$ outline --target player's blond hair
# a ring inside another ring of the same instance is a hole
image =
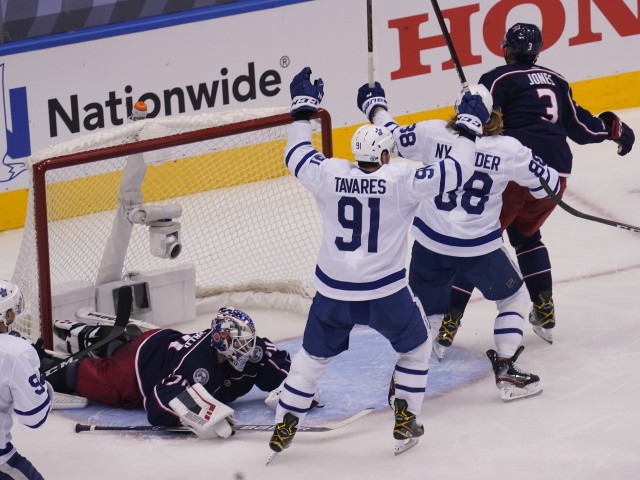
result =
[[[498,135],[502,134],[504,129],[502,112],[498,109],[493,109],[489,121],[483,125],[483,136],[489,136]],[[457,131],[457,128],[455,127],[456,117],[455,113],[449,120],[447,127]]]

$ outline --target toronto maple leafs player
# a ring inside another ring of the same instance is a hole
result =
[[[39,370],[40,362],[36,351],[31,344],[22,338],[8,333],[10,326],[24,308],[24,299],[18,286],[8,281],[0,281],[0,478],[18,480],[43,480],[42,476],[28,460],[19,454],[11,442],[11,431],[14,413],[20,423],[31,428],[37,428],[45,423],[53,403],[53,388],[41,375]]]
[[[424,305],[430,323],[437,328],[448,308],[451,284],[455,274],[464,274],[488,299],[496,302],[498,313],[494,321],[494,339],[497,349],[487,351],[503,401],[533,395],[541,391],[539,376],[518,370],[514,363],[524,348],[521,344],[528,301],[520,275],[503,248],[499,219],[503,192],[509,182],[520,184],[538,198],[547,197],[538,178],[543,177],[556,192],[559,188],[558,172],[547,166],[527,148],[514,138],[501,136],[502,122],[500,112],[493,109],[492,97],[483,85],[472,85],[469,91],[482,99],[487,110],[492,112],[486,124],[476,124],[476,133],[480,138],[476,141],[475,168],[471,177],[454,191],[441,193],[422,202],[413,221],[412,231],[414,238],[408,283]],[[374,124],[389,128],[400,146],[399,153],[404,157],[430,166],[443,158],[457,140],[460,127],[455,123],[460,114],[460,98],[456,103],[457,114],[448,123],[442,120],[431,120],[400,127],[389,114],[384,89],[377,81],[374,86],[364,85],[358,91],[358,104],[364,106],[363,111]],[[434,345],[435,354],[441,359],[444,351],[439,345]]]
[[[517,139],[559,172],[562,184],[557,196],[561,198],[572,170],[572,155],[567,138],[579,144],[599,143],[606,139],[614,141],[618,146],[618,155],[625,155],[631,151],[635,139],[633,131],[612,112],[608,111],[595,116],[574,101],[568,81],[561,74],[535,63],[543,45],[542,35],[536,24],[516,23],[506,33],[502,43],[506,64],[483,74],[479,80],[492,94],[495,108],[502,111],[505,129],[504,133]],[[506,229],[510,242],[516,252],[518,261],[532,304],[529,320],[535,332],[547,342],[552,343],[552,330],[556,323],[552,286],[551,264],[547,247],[542,241],[540,228],[557,205],[553,200],[532,196],[526,187],[512,182],[506,187],[500,220],[502,230]],[[473,289],[472,284],[463,278],[457,278],[451,293],[451,306],[436,340],[443,345],[450,345],[457,330]]]
[[[167,426],[185,425],[201,438],[229,437],[232,433],[233,411],[227,404],[246,394],[255,386],[266,392],[275,392],[287,376],[290,365],[289,353],[279,349],[266,338],[256,336],[254,322],[247,314],[236,309],[221,308],[212,322],[211,328],[200,332],[187,334],[171,329],[154,329],[143,332],[133,338],[122,338],[98,352],[107,358],[86,358],[72,364],[56,376],[49,377],[56,391],[72,393],[112,406],[126,408],[145,408],[150,425]],[[104,327],[88,325],[71,321],[55,321],[54,333],[79,350],[102,337]],[[43,369],[48,368],[43,359]]]
[[[299,424],[306,416],[318,383],[325,373],[333,357],[348,349],[350,332],[355,325],[368,325],[388,339],[398,355],[393,377],[396,391],[394,402],[395,422],[393,433],[398,454],[417,443],[424,430],[415,418],[420,412],[426,387],[431,342],[422,308],[407,285],[406,270],[408,230],[420,201],[455,189],[467,180],[473,169],[475,135],[470,124],[484,122],[489,114],[476,96],[469,94],[463,97],[458,120],[463,132],[439,163],[418,169],[406,162],[388,163],[397,146],[387,128],[370,125],[360,126],[352,137],[351,146],[357,164],[338,158],[326,158],[312,146],[310,117],[317,109],[324,94],[324,85],[321,79],[310,81],[311,69],[307,66],[293,78],[290,86],[292,101],[291,114],[297,119],[290,125],[285,161],[288,168],[314,196],[323,219],[323,235],[315,272],[316,293],[309,312],[301,349],[295,356],[276,410],[276,425],[269,443],[272,452],[267,462],[291,444]]]

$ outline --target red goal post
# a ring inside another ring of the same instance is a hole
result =
[[[80,306],[102,311],[105,294],[100,297],[101,286],[143,279],[158,279],[157,294],[148,294],[154,281],[147,282],[134,310],[151,324],[161,312],[152,304],[176,290],[175,304],[182,302],[179,277],[195,270],[195,303],[199,312],[226,306],[258,305],[299,310],[307,308],[314,292],[312,276],[321,233],[321,223],[314,200],[284,166],[287,127],[293,120],[286,109],[265,108],[179,116],[144,120],[77,137],[47,148],[29,158],[30,182],[28,206],[22,244],[12,279],[24,292],[27,310],[17,321],[16,329],[32,341],[42,336],[48,349],[53,345],[52,321],[69,318]],[[312,117],[314,145],[328,157],[332,156],[331,119],[328,111],[322,109]],[[182,248],[176,258],[170,258],[176,243]],[[166,259],[157,255],[165,247]]]

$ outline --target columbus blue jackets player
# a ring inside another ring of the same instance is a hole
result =
[[[543,45],[542,34],[536,25],[518,22],[507,31],[502,43],[506,65],[498,67],[482,75],[479,82],[487,87],[494,99],[494,107],[502,110],[506,135],[513,136],[561,174],[561,188],[558,198],[562,196],[572,169],[572,155],[567,138],[578,144],[598,143],[608,139],[618,144],[618,155],[625,155],[631,151],[635,139],[634,132],[613,113],[608,111],[595,116],[574,101],[569,83],[557,72],[535,64]],[[500,218],[502,229],[506,229],[511,244],[515,249],[519,266],[533,305],[528,318],[535,332],[547,342],[552,343],[552,330],[556,322],[552,292],[551,264],[547,248],[542,241],[540,228],[557,205],[550,199],[539,199],[532,196],[526,188],[511,182],[505,190],[502,212]],[[450,311],[445,317],[436,341],[445,347],[451,345],[474,287],[464,278],[458,276],[452,289]]]
[[[39,359],[36,350],[24,339],[8,333],[9,327],[24,307],[23,297],[18,286],[10,282],[0,280],[0,479],[15,480],[43,480],[42,476],[28,460],[19,454],[12,443],[11,429],[14,415],[20,423],[34,429],[43,425],[46,421],[53,402],[53,390],[50,384],[44,380],[39,371]]]
[[[421,408],[426,387],[431,341],[421,307],[408,287],[405,268],[408,244],[408,229],[421,200],[453,190],[468,179],[473,168],[475,134],[468,132],[475,124],[484,122],[489,114],[475,95],[465,95],[459,122],[465,131],[438,164],[418,169],[406,162],[388,163],[396,148],[391,132],[383,127],[368,125],[360,127],[352,138],[351,147],[357,164],[338,158],[326,158],[311,145],[310,116],[316,111],[325,91],[322,79],[310,80],[311,69],[307,66],[293,78],[290,86],[292,101],[291,113],[295,118],[289,129],[285,163],[298,180],[314,195],[323,220],[323,237],[315,272],[316,294],[309,312],[301,349],[295,356],[276,410],[276,425],[269,443],[272,452],[267,462],[291,444],[299,424],[306,416],[318,383],[325,373],[333,357],[348,349],[350,332],[356,324],[368,325],[386,337],[399,356],[392,376],[396,386],[394,406],[396,455],[413,446],[425,430],[415,419]]]
[[[289,373],[290,361],[288,352],[279,349],[266,338],[256,336],[253,320],[245,313],[235,309],[221,308],[212,322],[212,327],[200,332],[187,334],[171,329],[148,330],[123,344],[113,353],[105,350],[101,353],[112,354],[106,358],[86,358],[72,364],[52,381],[55,389],[65,393],[76,393],[89,399],[113,406],[127,408],[145,408],[150,425],[175,426],[181,423],[190,428],[201,438],[227,437],[232,434],[233,411],[227,404],[246,394],[255,386],[266,392],[277,390]],[[77,336],[82,338],[95,337],[96,329],[105,328],[65,321],[56,321],[54,331],[61,337]]]

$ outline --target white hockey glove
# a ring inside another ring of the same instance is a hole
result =
[[[280,395],[285,386],[286,378],[278,387],[270,392],[269,393],[264,402],[270,407],[275,410],[277,407]],[[321,396],[320,391],[316,391],[312,401],[311,408],[318,407],[316,408],[321,408],[325,406],[324,402],[321,400]]]
[[[374,87],[370,87],[367,83],[359,88],[357,98],[357,106],[366,116],[370,122],[373,122],[373,117],[377,108],[383,108],[384,110],[388,110],[388,104],[386,99],[384,90],[379,82],[375,82]]]
[[[310,67],[305,67],[302,71],[295,75],[290,84],[290,92],[292,100],[290,115],[298,118],[302,113],[302,118],[309,116],[317,111],[324,95],[324,84],[321,78],[317,79],[311,84],[310,76],[312,72]]]
[[[233,434],[232,425],[236,423],[233,417],[234,410],[211,396],[202,385],[198,383],[190,387],[170,401],[169,405],[180,418],[183,424],[194,432],[199,437],[204,439],[217,438],[219,437],[226,438]]]

